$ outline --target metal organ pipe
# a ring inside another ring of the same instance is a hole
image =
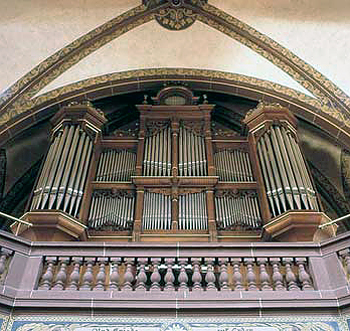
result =
[[[289,130],[291,130],[281,125],[272,125],[269,130],[262,135],[257,145],[258,156],[260,161],[261,166],[270,207],[273,217],[291,209],[311,209],[318,210],[318,206],[314,189],[307,171],[305,163],[299,146]]]
[[[181,123],[179,131],[179,176],[207,176],[207,164],[205,148],[205,138],[188,129]]]
[[[208,227],[208,221],[206,199],[206,192],[201,192],[199,193],[192,193],[181,195],[179,197],[179,230],[206,230]]]
[[[86,177],[90,162],[93,145],[90,137],[77,125],[66,125],[57,132],[49,151],[36,187],[31,207],[31,210],[40,209],[59,209],[72,215],[77,216],[79,212],[81,198],[86,181]],[[78,199],[75,198],[78,194]]]
[[[221,181],[238,182],[246,182],[253,181],[253,175],[248,153],[244,151],[238,150],[220,150],[214,154],[214,163],[217,170],[217,174]]]
[[[130,181],[132,176],[135,174],[136,160],[136,153],[128,150],[120,150],[114,149],[112,150],[106,150],[102,152],[100,157],[96,175],[96,181]]]
[[[153,134],[149,134],[145,139],[144,155],[143,164],[143,176],[171,176],[171,130],[169,124],[166,127],[159,130]]]
[[[135,198],[133,194],[121,191],[114,193],[111,191],[95,191],[93,194],[88,221],[89,228],[95,230],[130,230],[131,228],[134,217],[134,208]]]
[[[144,201],[142,221],[142,226],[143,230],[171,230],[171,197],[168,195],[146,191],[144,195]]]
[[[240,229],[251,230],[259,229],[262,223],[260,213],[256,192],[251,192],[247,191],[236,194],[227,193],[221,194],[215,196],[215,209],[218,228],[222,230],[230,230],[240,228]]]

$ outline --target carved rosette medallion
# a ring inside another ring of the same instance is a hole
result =
[[[156,13],[155,17],[158,23],[165,28],[171,30],[183,30],[189,27],[195,22],[197,18],[197,14],[192,10],[191,6],[201,6],[208,1],[206,0],[144,0],[143,2],[149,9],[160,5],[159,11]]]

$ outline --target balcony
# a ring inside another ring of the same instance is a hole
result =
[[[272,308],[293,309],[298,299],[298,308],[315,308],[336,309],[344,307],[350,303],[348,278],[350,274],[350,233],[345,233],[337,237],[318,243],[246,243],[150,243],[56,242],[31,242],[1,231],[0,236],[1,249],[0,266],[0,303],[6,306],[22,308],[48,307],[57,308],[78,307],[87,309],[110,308],[175,309],[203,309],[234,308],[263,310]]]

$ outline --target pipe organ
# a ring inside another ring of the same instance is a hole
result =
[[[131,177],[135,175],[136,157],[136,153],[125,149],[120,150],[116,149],[109,149],[103,151],[100,156],[96,176],[96,181],[118,182],[127,181],[131,181]]]
[[[179,159],[179,176],[208,176],[207,167],[207,160],[205,146],[205,138],[199,133],[197,133],[190,129],[186,127],[183,122],[180,127],[179,134],[179,153],[178,151]]]
[[[261,228],[262,223],[256,191],[249,190],[251,191],[227,191],[217,192],[215,199],[215,208],[218,226],[219,229],[248,229],[252,230]]]
[[[114,191],[116,190],[97,190],[93,192],[88,223],[89,228],[97,230],[109,230],[113,231],[118,230],[118,231],[131,230],[134,217],[134,206],[135,198],[133,192],[129,192],[124,190]]]
[[[150,126],[148,129],[148,133],[145,139],[144,153],[143,164],[143,176],[171,176],[171,160],[172,156],[171,135],[171,131],[168,122],[159,127],[153,128]]]
[[[144,197],[144,201],[142,223],[142,228],[145,230],[171,230],[171,196],[161,193],[146,191]]]
[[[68,107],[54,117],[52,121],[56,125],[53,130],[52,141],[35,188],[31,205],[31,210],[50,209],[61,210],[74,217],[78,217],[86,183],[92,155],[94,138],[100,133],[99,127],[104,123],[105,119],[88,104],[86,109],[82,110],[81,106],[73,104],[72,107]],[[79,113],[80,118],[76,120],[76,113]],[[89,120],[83,118],[89,114]]]
[[[223,181],[234,182],[248,182],[253,181],[253,174],[251,166],[248,152],[237,149],[226,149],[218,151],[214,155],[214,162],[216,169],[217,176],[219,176],[219,180]]]
[[[206,192],[199,192],[197,193],[191,193],[179,195],[179,230],[206,230],[208,227],[207,204],[206,201]]]
[[[56,213],[53,223],[71,237],[78,238],[83,231],[92,240],[115,235],[118,240],[154,241],[161,240],[234,240],[261,239],[266,233],[277,240],[286,236],[300,240],[311,228],[310,224],[305,224],[303,212],[313,213],[314,224],[324,221],[318,203],[316,193],[298,142],[295,117],[284,107],[260,103],[258,107],[247,114],[243,122],[248,128],[248,136],[240,136],[233,130],[214,132],[218,126],[210,120],[214,105],[208,104],[205,97],[203,104],[198,104],[199,98],[186,88],[177,86],[164,88],[148,104],[148,96],[139,106],[138,137],[129,130],[124,134],[102,136],[100,128],[106,121],[102,114],[88,105],[72,105],[61,110],[53,119],[52,141],[35,188],[28,217],[30,221],[39,217],[37,211],[44,210],[48,214]]]

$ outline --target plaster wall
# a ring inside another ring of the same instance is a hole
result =
[[[169,32],[153,21],[128,33],[107,45],[87,58],[48,86],[45,91],[68,83],[108,72],[151,67],[190,67],[221,70],[249,75],[269,80],[303,91],[305,90],[279,70],[258,55],[224,35],[198,22],[189,29],[181,32]],[[350,46],[350,3],[345,0],[324,1],[288,0],[277,1],[210,0],[209,2],[245,22],[284,45],[336,83],[350,95],[350,79],[348,75],[350,64],[347,60],[347,53]],[[0,89],[4,90],[40,62],[75,39],[127,10],[141,4],[140,0],[120,0],[116,1],[106,0],[98,2],[90,0],[62,0],[51,2],[40,0],[27,1],[21,0],[11,3],[5,0],[0,0],[0,46],[2,50]]]

